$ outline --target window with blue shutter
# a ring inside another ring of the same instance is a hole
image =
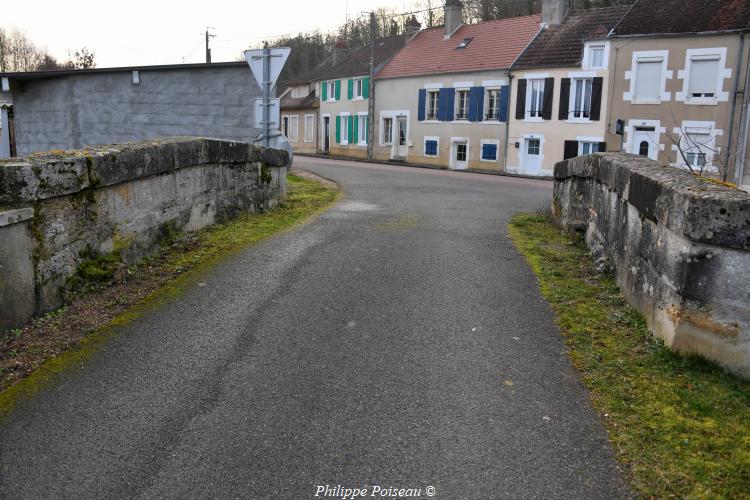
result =
[[[510,90],[509,86],[506,85],[501,87],[500,95],[499,114],[499,120],[503,122],[508,122],[509,97]]]
[[[438,141],[435,139],[425,139],[424,152],[425,156],[438,156]]]
[[[439,91],[439,99],[438,120],[443,121],[454,121],[455,92],[455,88],[441,88]]]
[[[482,121],[484,113],[484,95],[485,91],[484,87],[472,87],[469,92],[469,109],[468,120],[472,122]]]
[[[497,144],[491,143],[482,143],[481,158],[482,160],[491,161],[497,161],[497,152],[498,148]]]
[[[425,121],[426,98],[426,89],[419,89],[418,94],[418,121]]]

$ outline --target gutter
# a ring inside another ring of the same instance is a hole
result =
[[[611,38],[620,38],[624,39],[633,38],[668,38],[691,37],[732,34],[745,33],[750,33],[750,28],[740,28],[736,29],[732,29],[714,31],[694,32],[670,33],[656,33],[634,34],[629,34],[621,35],[615,33]]]

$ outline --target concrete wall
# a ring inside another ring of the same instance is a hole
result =
[[[595,259],[606,261],[614,268],[616,279],[627,301],[644,315],[651,330],[676,351],[698,353],[745,377],[750,378],[750,219],[750,195],[742,191],[712,183],[676,168],[663,166],[652,160],[621,153],[605,153],[580,157],[556,164],[555,175],[553,210],[563,228],[585,231],[586,241]]]
[[[8,110],[4,107],[0,107],[0,158],[10,158],[10,138],[9,131]]]
[[[407,121],[407,144],[405,160],[412,163],[435,165],[451,169],[452,141],[459,138],[468,141],[468,168],[495,170],[503,170],[506,132],[506,123],[485,121],[481,122],[456,122],[418,121],[418,93],[420,89],[437,85],[444,87],[491,86],[507,85],[508,81],[507,72],[503,71],[445,74],[420,77],[382,79],[376,80],[375,138],[374,155],[376,159],[387,160],[400,156],[395,145],[386,144],[383,137],[383,118],[388,117],[404,117]],[[481,161],[480,156],[482,140],[498,141],[497,161]],[[438,137],[438,157],[425,156],[424,151],[425,137]]]
[[[718,151],[710,161],[709,168],[718,174],[728,155],[734,158],[727,150],[730,126],[729,119],[732,104],[735,99],[737,104],[732,133],[734,151],[738,143],[737,135],[740,116],[742,95],[733,96],[734,84],[738,83],[740,90],[746,87],[744,80],[746,72],[750,43],[746,43],[741,58],[739,52],[739,34],[733,34],[680,37],[616,38],[611,40],[612,48],[610,57],[614,58],[611,94],[613,103],[609,118],[607,139],[609,151],[619,151],[621,137],[615,134],[615,126],[618,118],[626,121],[623,152],[637,153],[638,141],[633,139],[636,127],[654,127],[651,158],[665,164],[676,166],[685,164],[678,153],[675,138],[679,137],[681,130],[693,127],[712,128],[710,135],[715,141],[714,149]],[[688,74],[686,70],[688,50],[704,50],[725,54],[721,90],[714,101],[705,103],[687,102],[683,93]],[[666,69],[661,101],[657,103],[638,103],[631,99],[635,53],[665,57]],[[738,57],[742,63],[737,71]]]
[[[254,99],[260,96],[260,91],[248,66],[244,64],[235,66],[140,71],[140,84],[133,85],[131,71],[81,74],[31,81],[11,81],[15,115],[17,151],[18,156],[60,149],[72,149],[93,145],[130,142],[169,136],[196,136],[245,141],[253,139],[258,132],[254,127]]]
[[[174,230],[193,231],[241,213],[275,206],[284,196],[288,154],[283,151],[259,148],[243,143],[196,138],[177,138],[57,154],[41,154],[20,159],[0,160],[0,236],[0,331],[19,326],[32,316],[53,310],[63,304],[66,290],[83,262],[114,252],[125,265],[153,250],[166,232]]]
[[[530,174],[551,175],[556,163],[564,159],[564,144],[566,140],[593,142],[605,142],[609,100],[607,93],[609,86],[609,72],[604,69],[582,71],[581,66],[568,68],[526,70],[514,72],[510,94],[509,118],[510,122],[510,132],[507,165],[508,172]],[[600,121],[575,122],[571,120],[559,120],[561,85],[561,79],[575,77],[583,74],[586,78],[600,77],[604,78],[601,105]],[[529,118],[522,120],[515,119],[517,104],[517,87],[519,79],[544,78],[555,78],[552,106],[552,119]],[[540,140],[541,168],[539,172],[530,171],[524,164],[524,141],[528,138]]]

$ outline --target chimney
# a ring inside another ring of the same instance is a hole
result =
[[[462,4],[461,0],[446,0],[444,7],[444,34],[445,38],[449,38],[458,28],[462,23]]]
[[[550,26],[555,26],[560,25],[567,15],[570,8],[571,0],[543,0],[542,9],[542,14],[541,23]]]
[[[412,38],[415,34],[421,30],[421,23],[417,20],[415,15],[412,15],[411,18],[406,21],[405,26],[405,33],[408,40]]]
[[[333,58],[333,65],[336,65],[344,61],[348,56],[348,47],[344,39],[340,38],[337,38],[334,45]]]

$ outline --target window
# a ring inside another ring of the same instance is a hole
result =
[[[335,95],[336,97],[335,81],[329,81],[331,82],[327,82],[328,89],[327,94],[328,101],[334,101],[336,100]]]
[[[295,115],[289,116],[289,133],[287,136],[290,142],[298,142],[298,121],[299,117]]]
[[[497,161],[498,145],[497,141],[489,142],[484,142],[483,140],[481,150],[481,155],[480,159],[483,161]]]
[[[527,94],[527,98],[529,101],[529,105],[527,106],[529,117],[536,118],[542,118],[544,101],[544,79],[534,79],[529,81]]]
[[[314,134],[314,125],[315,121],[314,119],[314,115],[305,115],[304,134],[304,142],[313,142]]]
[[[635,83],[635,100],[660,101],[661,97],[662,79],[662,72],[663,62],[662,58],[645,58],[637,60],[636,66]]]
[[[691,128],[685,128],[685,135],[681,145],[684,153],[686,163],[693,168],[702,169],[706,167],[711,158],[711,154],[713,147],[714,140],[711,134],[711,130],[704,128]]]
[[[358,116],[357,127],[358,128],[357,132],[358,144],[361,145],[367,145],[367,114]]]
[[[527,142],[527,154],[536,156],[540,154],[540,139],[528,139]]]
[[[461,43],[457,46],[457,49],[461,49],[465,48],[470,44],[473,39],[473,37],[466,37],[468,38],[464,38]]]
[[[640,142],[639,147],[639,155],[644,157],[648,157],[649,155],[649,142],[644,140]]]
[[[467,144],[465,143],[457,143],[456,146],[456,160],[459,162],[465,162],[467,159]]]
[[[599,152],[600,146],[600,142],[594,142],[581,141],[579,144],[579,155],[586,155],[595,153]]]
[[[350,116],[341,116],[341,120],[340,139],[341,139],[340,143],[345,145],[349,143],[349,124]]]
[[[486,120],[500,120],[500,89],[488,89],[487,92],[486,103],[487,101]]]
[[[573,118],[582,118],[586,119],[590,118],[592,91],[592,84],[593,80],[590,77],[585,79],[573,79],[571,85],[571,101],[573,105],[570,114]]]
[[[438,139],[434,137],[426,137],[424,144],[424,156],[438,156]]]
[[[466,90],[458,90],[456,93],[456,120],[468,120],[468,112],[469,92]]]
[[[428,109],[427,118],[433,120],[437,119],[438,109],[439,95],[439,91],[429,91],[427,94],[428,105]]]
[[[364,79],[359,78],[361,79],[358,79],[354,80],[354,98],[357,98],[362,99],[364,96]]]
[[[283,118],[282,116],[282,132],[285,137],[289,138],[289,118],[288,116],[284,116]]]
[[[393,118],[383,118],[383,144],[388,145],[393,144]]]
[[[589,50],[590,50],[590,67],[593,69],[600,69],[604,67],[604,63],[605,47],[602,45],[598,45],[596,46],[591,46]]]
[[[714,56],[693,56],[690,61],[690,65],[688,89],[688,99],[713,99],[717,93],[717,85],[720,66],[720,58],[718,54]]]

